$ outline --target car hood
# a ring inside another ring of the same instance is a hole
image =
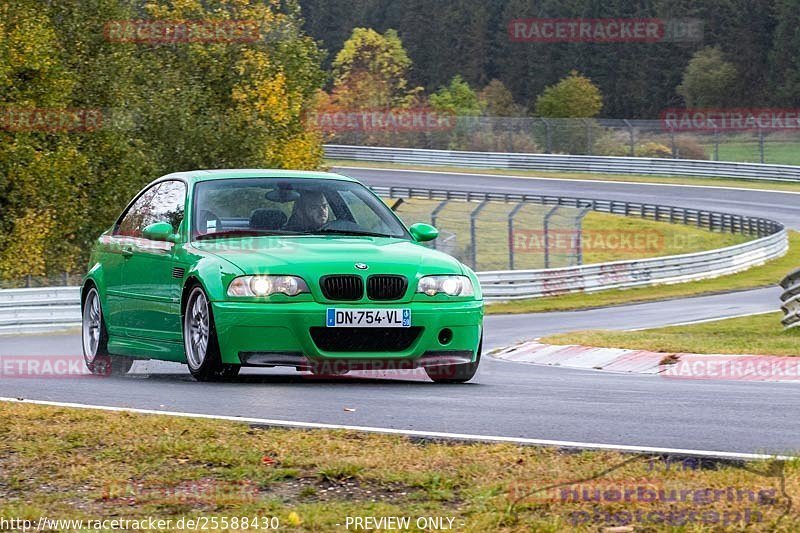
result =
[[[416,275],[449,273],[458,274],[463,273],[462,265],[453,257],[405,239],[374,237],[337,236],[271,237],[256,237],[237,239],[224,239],[194,242],[193,246],[198,250],[215,255],[233,264],[247,274],[277,274],[298,275],[311,279],[330,274],[362,273],[366,275],[391,273],[405,275],[412,279]],[[366,271],[356,268],[356,262],[368,265]]]

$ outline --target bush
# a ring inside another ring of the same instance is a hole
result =
[[[647,142],[636,147],[636,157],[662,158],[672,158],[672,151],[670,147],[656,142]]]
[[[706,160],[709,159],[707,149],[693,137],[681,136],[675,138],[675,143],[676,157],[683,159]]]
[[[450,142],[448,149],[455,150],[495,152],[536,153],[540,153],[541,151],[535,140],[528,135],[521,133],[485,132],[477,131],[468,136],[459,138]]]

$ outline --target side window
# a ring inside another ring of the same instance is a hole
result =
[[[160,222],[168,222],[173,226],[173,231],[177,231],[184,217],[184,213],[186,192],[186,187],[184,183],[180,181],[168,181],[162,183],[158,189],[151,203],[152,207],[151,220],[149,223]]]
[[[139,198],[132,204],[119,223],[114,233],[116,235],[138,238],[142,236],[142,232],[143,228],[150,224],[153,205],[152,201],[158,190],[161,184],[156,184],[139,196]]]

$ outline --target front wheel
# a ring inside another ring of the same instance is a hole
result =
[[[107,349],[108,337],[99,297],[96,287],[91,287],[86,296],[82,312],[82,343],[84,360],[87,367],[92,374],[105,376],[112,375],[124,375],[131,369],[134,360],[130,357],[116,356],[109,354]]]
[[[185,310],[183,324],[183,334],[187,363],[191,374],[197,381],[217,381],[235,377],[239,373],[240,365],[222,364],[219,347],[210,306],[204,291],[200,286],[195,286],[190,292]]]
[[[438,383],[463,383],[472,379],[477,371],[480,362],[482,349],[482,335],[477,350],[476,358],[475,362],[440,366],[425,368],[425,371],[431,380]]]

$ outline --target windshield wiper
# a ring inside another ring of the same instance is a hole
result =
[[[376,232],[358,231],[354,230],[332,229],[325,229],[306,233],[310,235],[321,234],[333,234],[344,235],[363,236],[380,237],[393,238],[397,238],[397,236]]]
[[[265,230],[243,229],[238,229],[234,230],[228,230],[211,233],[203,234],[196,237],[196,240],[206,240],[210,239],[234,237],[249,236],[263,236],[286,235],[294,235],[299,234],[298,232],[277,230]]]

